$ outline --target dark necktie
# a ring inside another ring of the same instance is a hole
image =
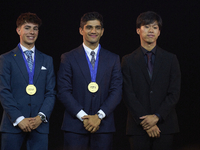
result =
[[[90,55],[92,56],[91,61],[91,63],[94,70],[95,63],[95,59],[94,55],[95,57],[95,52],[93,51],[91,51]]]
[[[28,65],[30,70],[30,72],[32,72],[33,64],[32,53],[34,53],[30,50],[26,50],[24,53],[26,54],[27,58]]]
[[[152,52],[148,52],[146,53],[147,55],[148,61],[147,59],[148,68],[150,76],[151,78],[153,71],[153,66],[151,56],[152,58]]]

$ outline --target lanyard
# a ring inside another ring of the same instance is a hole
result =
[[[91,82],[96,82],[96,77],[98,65],[99,59],[99,54],[101,47],[100,43],[99,46],[99,47],[96,58],[94,69],[93,68],[91,63],[85,51],[87,61],[89,66],[91,77]]]
[[[35,54],[34,56],[34,60],[33,65],[32,72],[31,72],[29,67],[28,64],[27,60],[24,55],[25,55],[22,50],[21,45],[20,47],[20,43],[19,42],[18,47],[20,50],[21,50],[24,61],[26,66],[29,77],[29,84],[33,84],[33,80],[35,67]]]

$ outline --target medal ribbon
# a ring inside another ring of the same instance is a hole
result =
[[[24,53],[23,52],[22,48],[21,47],[19,42],[18,47],[20,50],[21,50],[24,61],[26,66],[29,77],[29,84],[33,84],[33,80],[35,67],[35,56],[34,54],[34,58],[32,71],[31,73],[29,66],[28,67],[28,63]]]
[[[100,43],[99,46],[99,47],[96,58],[94,69],[93,68],[91,63],[88,57],[86,52],[85,51],[86,56],[90,71],[91,77],[91,82],[96,82],[96,77],[98,65],[99,58],[99,54],[101,47]]]

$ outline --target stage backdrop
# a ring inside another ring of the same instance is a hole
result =
[[[200,82],[199,78],[200,68],[200,50],[199,45],[200,41],[199,12],[199,5],[198,0],[170,0],[166,1],[162,0],[158,1],[154,0],[118,0],[114,1],[106,0],[89,0],[79,1],[75,0],[39,1],[28,0],[14,1],[5,1],[1,0],[0,5],[0,55],[16,47],[19,42],[19,38],[16,32],[16,19],[21,13],[28,12],[36,13],[43,21],[36,44],[37,49],[53,57],[54,61],[55,72],[57,73],[60,61],[61,54],[79,46],[82,42],[82,37],[79,33],[79,24],[81,16],[86,12],[95,11],[101,13],[104,17],[104,24],[105,32],[100,42],[103,47],[119,55],[120,58],[138,48],[140,44],[139,38],[136,33],[135,24],[137,16],[142,12],[150,10],[159,13],[163,20],[163,27],[157,44],[164,49],[177,55],[181,66],[182,78],[181,93],[179,102],[177,106],[177,110],[180,127],[180,132],[175,136],[174,143],[175,150],[188,150],[200,149],[200,103],[199,99],[200,95]],[[63,142],[63,134],[60,129],[62,121],[64,109],[61,103],[57,99],[50,121],[49,150],[61,150]],[[129,146],[127,138],[125,134],[127,112],[123,100],[115,110],[115,120],[117,131],[114,137],[114,150],[128,150]],[[2,114],[2,106],[0,109],[0,117]]]

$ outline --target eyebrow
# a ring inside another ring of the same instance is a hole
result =
[[[91,26],[93,25],[86,25],[86,27],[101,27],[101,25]]]
[[[26,27],[31,27],[33,26],[28,25],[23,26]],[[37,24],[35,27],[34,25],[33,28],[35,28],[37,27],[38,28]]]
[[[157,22],[156,24],[152,24],[153,26],[157,25],[158,26]]]
[[[143,26],[151,26],[149,25],[154,26],[158,26],[157,22],[156,24],[152,23],[154,24],[147,24]]]
[[[32,26],[26,25],[23,27],[30,27]]]

